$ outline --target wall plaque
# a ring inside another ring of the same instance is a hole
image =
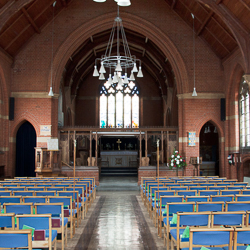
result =
[[[40,125],[40,135],[46,136],[50,136],[51,134],[51,126],[53,125]]]
[[[188,146],[195,146],[196,140],[196,132],[188,132]]]

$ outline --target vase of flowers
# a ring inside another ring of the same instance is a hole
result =
[[[178,177],[178,170],[179,168],[183,168],[187,165],[185,159],[181,156],[177,150],[174,150],[174,152],[169,159],[170,161],[169,168],[171,169],[176,168],[177,174]]]

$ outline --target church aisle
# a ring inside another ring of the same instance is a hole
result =
[[[154,227],[150,219],[148,219],[146,210],[141,202],[139,191],[129,191],[125,192],[117,191],[111,191],[109,192],[98,192],[96,201],[93,207],[91,207],[90,213],[83,224],[81,232],[75,239],[74,244],[69,244],[67,249],[74,249],[78,250],[83,249],[152,249],[164,249],[163,244],[163,240],[158,238]]]

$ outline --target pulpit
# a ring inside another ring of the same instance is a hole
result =
[[[61,171],[61,151],[59,150],[49,150],[46,148],[37,148],[36,146],[35,151],[35,172],[40,176],[54,176],[58,175]]]

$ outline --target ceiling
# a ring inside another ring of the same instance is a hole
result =
[[[193,24],[191,13],[195,15],[194,28],[196,35],[200,37],[221,60],[230,56],[238,47],[236,40],[230,30],[220,17],[207,6],[196,0],[163,0],[166,4],[166,8],[170,9],[186,22],[192,30]],[[56,0],[34,0],[12,15],[4,25],[0,31],[0,48],[14,58],[23,46],[36,34],[40,34],[45,26],[53,19],[53,2]],[[143,66],[162,87],[164,94],[165,83],[169,86],[174,85],[174,76],[172,72],[171,66],[166,58],[162,54],[155,44],[145,37],[131,30],[125,29],[131,52],[143,61]],[[71,57],[66,66],[65,85],[71,85],[73,81],[72,90],[72,95],[79,84],[90,71],[92,72],[95,58],[99,56],[104,52],[106,45],[103,41],[108,41],[109,35],[111,30],[107,30],[103,32],[96,34],[88,40],[83,43],[81,47]],[[216,3],[222,5],[228,10],[230,14],[245,30],[250,31],[250,0],[212,0]],[[73,0],[57,0],[54,15],[56,15],[70,4]],[[4,9],[4,7],[14,0],[0,0],[0,8]]]

